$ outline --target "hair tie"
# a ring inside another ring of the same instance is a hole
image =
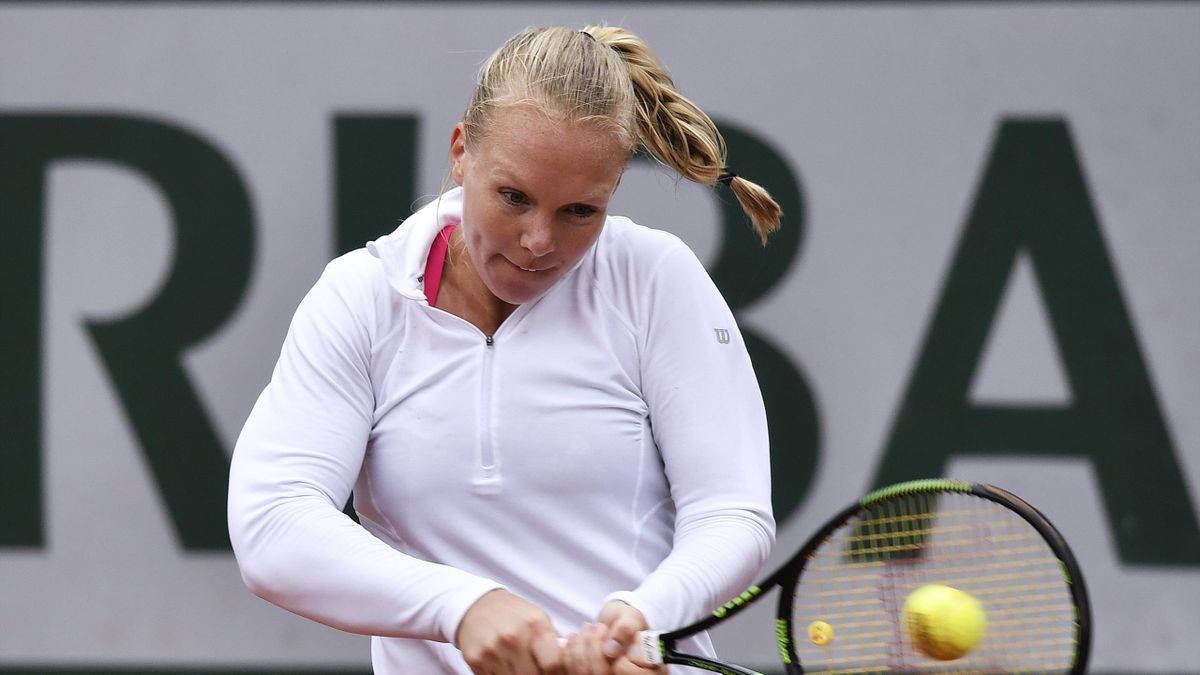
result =
[[[727,186],[729,186],[734,178],[737,177],[737,173],[726,167],[717,179],[717,182],[721,183]]]
[[[596,40],[595,36],[590,33],[590,32],[583,30],[576,31],[585,36],[595,42]]]

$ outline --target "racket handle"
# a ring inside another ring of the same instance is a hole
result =
[[[639,632],[627,651],[627,658],[636,665],[644,667],[664,664],[660,640],[661,631],[648,630]]]

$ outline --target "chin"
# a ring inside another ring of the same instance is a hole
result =
[[[535,301],[545,294],[548,288],[540,288],[534,289],[510,287],[501,287],[492,289],[492,293],[499,299],[504,302],[511,305],[520,305]]]
[[[484,282],[494,296],[502,301],[511,305],[520,305],[535,301],[544,295],[554,284],[558,279],[560,275],[556,273],[532,275],[526,272],[513,272],[518,269],[510,263],[507,263],[509,269],[495,270],[500,272]]]

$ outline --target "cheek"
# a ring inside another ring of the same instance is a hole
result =
[[[465,219],[461,226],[468,255],[477,273],[486,277],[505,265],[498,259],[514,248],[510,238],[505,235],[502,222],[495,215],[485,211],[473,213],[470,220]]]
[[[492,250],[498,247],[502,248],[509,224],[503,213],[495,209],[482,208],[472,211],[468,217],[464,217],[464,233],[477,250]]]
[[[568,229],[563,241],[566,249],[570,250],[572,257],[582,256],[594,243],[598,237],[603,227],[602,222],[596,225],[583,227],[579,226],[574,226]]]

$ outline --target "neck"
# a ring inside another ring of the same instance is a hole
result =
[[[512,305],[501,300],[491,293],[477,272],[467,250],[461,227],[455,229],[450,240],[438,300],[438,307],[470,322],[487,335],[493,335],[503,321],[516,309],[516,305]]]

